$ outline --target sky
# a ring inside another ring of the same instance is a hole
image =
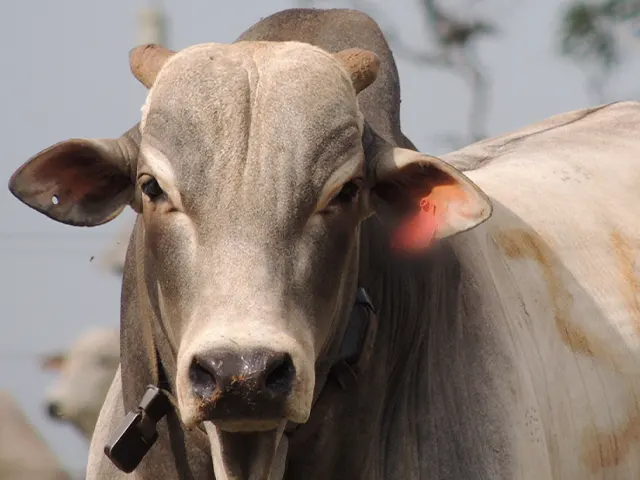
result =
[[[3,46],[0,88],[0,118],[2,145],[0,179],[5,186],[12,173],[31,156],[56,142],[75,137],[116,137],[138,122],[146,90],[129,73],[128,52],[137,42],[136,14],[144,0],[87,1],[83,0],[21,0],[0,5],[0,42]],[[122,231],[130,227],[134,215],[128,211],[104,227],[80,228],[61,225],[19,203],[4,186],[0,195],[0,388],[12,392],[53,450],[73,473],[84,469],[88,444],[71,428],[49,420],[43,407],[44,393],[55,377],[38,369],[38,355],[68,347],[81,332],[96,326],[118,327],[120,279],[101,270],[92,259],[111,247]],[[582,71],[557,55],[555,40],[559,10],[567,3],[559,0],[451,0],[445,3],[452,8],[473,3],[473,10],[495,19],[501,26],[499,36],[480,42],[478,52],[494,83],[487,128],[490,137],[510,131],[558,113],[594,105],[588,96]],[[463,82],[454,75],[398,59],[402,93],[402,128],[422,152],[444,154],[448,148],[436,139],[438,134],[465,129],[469,95]],[[203,42],[231,42],[258,19],[295,4],[284,0],[205,1],[201,0],[165,0],[169,21],[169,47],[176,49]],[[395,0],[373,15],[379,22],[398,26],[404,42],[419,48],[430,46],[415,0]],[[630,47],[630,62],[616,76],[610,90],[610,100],[640,97],[637,85],[640,63],[632,57],[640,51],[640,44]],[[349,7],[349,1],[320,2],[321,7]]]

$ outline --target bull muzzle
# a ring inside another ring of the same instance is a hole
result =
[[[286,417],[288,402],[296,376],[296,370],[290,354],[261,349],[247,351],[218,351],[206,354],[198,354],[194,356],[189,369],[189,381],[194,394],[200,399],[203,416],[206,420],[229,423],[260,420],[268,421],[272,420],[276,421]]]

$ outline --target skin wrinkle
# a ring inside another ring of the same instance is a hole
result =
[[[630,395],[632,399],[627,421],[622,425],[617,426],[609,407],[608,410],[609,424],[617,427],[611,431],[600,431],[594,423],[591,427],[588,434],[584,436],[581,457],[592,473],[598,473],[605,469],[620,465],[630,453],[633,445],[640,441],[640,415],[638,411],[638,402],[633,400],[633,394]],[[615,258],[618,262],[619,275],[622,279],[620,287],[634,328],[638,328],[638,302],[635,294],[638,290],[638,280],[633,271],[633,265],[630,247],[619,230],[615,229],[609,234]],[[603,383],[603,391],[606,397],[606,389]]]
[[[573,298],[569,292],[565,291],[559,276],[557,262],[550,247],[534,232],[526,230],[504,230],[493,235],[493,239],[505,252],[508,257],[521,260],[526,259],[532,260],[542,269],[543,277],[548,289],[549,300],[553,306],[555,314],[555,321],[559,336],[571,350],[578,354],[593,355],[592,349],[584,346],[590,344],[588,337],[573,324],[572,314]],[[547,438],[549,453],[557,457],[560,455],[557,447],[555,438]],[[572,414],[573,408],[569,407],[568,409],[573,429],[578,424],[573,418]],[[571,399],[567,388],[566,398],[570,405]],[[582,385],[586,391],[586,384],[582,378]],[[583,377],[578,367],[579,376]],[[574,363],[578,368],[577,362],[574,358]],[[593,411],[589,403],[588,408]]]
[[[636,330],[640,333],[640,280],[634,270],[634,262],[633,249],[627,240],[619,230],[613,230],[610,235],[610,239],[616,259],[620,273],[621,281],[620,289],[624,294],[624,298],[633,324]]]
[[[324,185],[316,206],[316,211],[319,211],[325,208],[337,193],[338,194],[345,184],[356,177],[360,177],[362,180],[363,172],[363,159],[359,156],[354,156],[344,164],[335,169]]]
[[[163,191],[169,196],[169,200],[173,207],[181,211],[184,210],[181,199],[180,191],[176,181],[175,173],[164,155],[153,147],[149,145],[142,145],[140,157],[142,160],[139,165],[137,178],[141,179],[144,174],[149,175],[157,181]]]
[[[543,358],[538,345],[536,345],[530,331],[526,329],[519,331],[511,327],[509,334],[516,335],[514,340],[512,336],[512,343],[519,349],[525,349],[527,344],[533,345],[537,363],[543,365]],[[541,403],[543,408],[552,409],[552,400],[550,396],[545,393],[542,399],[537,399],[533,411],[541,411]],[[538,375],[541,379],[544,386],[543,391],[547,392],[551,391],[551,387],[546,370],[542,375]],[[545,444],[545,448],[548,452],[552,448],[553,440],[551,432],[544,431],[545,435],[544,440]],[[528,322],[532,322],[532,317],[527,309],[523,299],[519,297],[519,302],[526,317]],[[501,304],[501,313],[503,317],[509,314],[505,311],[506,300]],[[536,374],[529,366],[527,373],[530,378]],[[509,278],[511,282],[516,283],[516,278],[511,274]],[[492,277],[493,281],[497,282],[500,278]],[[505,259],[501,259],[501,264],[505,264]],[[495,242],[495,238],[491,237],[491,242]],[[522,335],[527,335],[525,339],[521,338]],[[557,471],[552,473],[557,476]]]
[[[254,54],[251,59],[252,63],[251,67],[246,69],[247,78],[247,82],[251,87],[249,90],[249,100],[245,114],[248,119],[247,125],[246,136],[247,151],[244,158],[247,159],[252,156],[250,151],[251,145],[250,140],[252,137],[254,124],[253,117],[256,110],[256,104],[259,97],[260,79],[260,73]],[[244,181],[243,183],[246,193],[246,186],[251,184],[247,181],[249,178],[249,163],[245,160],[243,176]],[[255,80],[252,79],[252,72],[255,72]],[[258,162],[258,169],[262,165]]]

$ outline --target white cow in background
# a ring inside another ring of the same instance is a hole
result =
[[[46,393],[46,406],[49,416],[57,420],[70,423],[89,441],[90,441],[102,405],[119,364],[120,356],[120,345],[119,330],[110,328],[93,328],[80,335],[70,349],[66,352],[51,354],[44,357],[41,363],[42,369],[57,371],[59,374],[54,384]]]
[[[86,332],[79,337],[68,352],[47,355],[42,359],[41,366],[44,370],[55,371],[59,373],[57,380],[46,394],[46,408],[50,417],[62,422],[68,422],[78,429],[86,439],[90,441],[100,410],[119,363],[119,329],[95,328]],[[125,255],[131,228],[119,232],[115,242],[103,253],[99,256],[97,263],[99,267],[117,276],[121,276],[124,266]]]
[[[31,424],[23,411],[15,400],[8,392],[0,391],[0,480],[71,480],[69,474],[65,472],[63,466],[44,441],[37,430]]]

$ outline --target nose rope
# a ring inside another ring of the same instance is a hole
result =
[[[193,435],[207,446],[209,438],[199,425],[193,429],[187,429],[180,419],[178,403],[171,390],[171,385],[166,375],[156,343],[154,343],[156,367],[156,385],[149,385],[136,409],[128,413],[104,447],[104,452],[116,467],[127,474],[133,472],[152,447],[158,437],[157,426],[158,422],[173,410],[184,429]],[[337,356],[333,361],[323,387],[319,389],[312,403],[312,409],[321,398],[325,390],[326,381],[332,378],[344,389],[354,388],[360,374],[367,366],[373,349],[378,325],[377,313],[366,291],[362,288],[358,288],[354,306]],[[286,436],[291,437],[302,425],[290,422],[285,430]],[[164,324],[160,320],[160,328],[175,357],[176,351],[167,334]]]

